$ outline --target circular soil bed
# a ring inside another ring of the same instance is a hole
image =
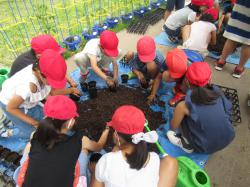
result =
[[[77,103],[78,107],[78,111],[80,115],[77,121],[76,130],[80,130],[86,132],[86,135],[90,138],[97,141],[105,127],[106,122],[110,121],[112,116],[114,112],[119,106],[126,105],[133,105],[141,109],[144,113],[149,123],[149,127],[154,130],[159,127],[159,125],[165,122],[163,118],[161,112],[153,112],[145,102],[146,94],[140,89],[129,88],[124,86],[120,86],[116,92],[111,92],[107,89],[98,90],[97,98],[88,100],[83,102]],[[109,135],[109,139],[106,146],[105,145],[105,150],[109,151],[113,148],[112,141],[112,137]]]

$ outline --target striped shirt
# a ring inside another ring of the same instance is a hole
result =
[[[250,45],[250,1],[248,0],[237,0],[236,4],[235,5],[230,19],[228,23],[228,25],[224,34],[224,38],[225,37],[229,39],[243,44]]]

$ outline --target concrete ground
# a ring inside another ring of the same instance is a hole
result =
[[[216,84],[228,87],[237,89],[240,102],[242,122],[239,124],[234,124],[235,126],[236,136],[234,140],[228,147],[223,150],[211,155],[205,168],[207,172],[211,179],[211,183],[213,187],[245,187],[250,186],[250,118],[250,107],[247,107],[247,98],[248,90],[250,90],[249,79],[250,75],[250,71],[246,69],[244,76],[240,79],[236,79],[231,76],[231,72],[233,71],[234,65],[228,64],[222,72],[219,72],[214,69],[214,60],[210,58],[205,59],[210,65],[213,72],[212,82]],[[137,40],[143,35],[128,34],[125,30],[118,33],[119,41],[119,46],[122,50],[123,54],[130,50],[136,50],[136,46]],[[161,21],[155,25],[150,27],[146,33],[148,35],[154,37],[160,33],[164,21]],[[71,58],[68,62],[68,71],[70,72],[76,68]],[[163,46],[158,45],[157,48],[165,54],[170,48]]]

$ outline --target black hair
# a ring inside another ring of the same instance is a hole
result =
[[[100,153],[94,153],[92,154],[91,155],[89,161],[89,162],[96,163],[97,163],[102,156],[102,154]]]
[[[201,12],[200,9],[200,6],[195,5],[191,3],[188,5],[188,7],[198,14],[202,13]]]
[[[204,21],[212,23],[216,22],[215,21],[212,16],[211,14],[205,13],[201,15],[200,20],[200,21]]]
[[[196,104],[199,105],[209,105],[214,104],[214,102],[217,98],[221,96],[221,92],[217,91],[214,90],[212,85],[208,84],[208,85],[204,87],[200,87],[192,86],[191,101]]]
[[[44,147],[47,149],[52,149],[56,144],[61,142],[65,140],[66,139],[66,135],[60,133],[60,131],[63,125],[66,121],[67,120],[63,120],[53,119],[48,117],[40,121],[39,125],[33,137],[34,138]]]
[[[134,149],[132,153],[130,154],[126,154],[127,161],[131,169],[135,169],[140,170],[145,164],[147,160],[149,151],[148,152],[148,147],[146,142],[145,141],[141,141],[137,144],[133,144],[131,135],[124,134],[117,132],[118,135],[129,144],[132,144],[134,147]]]

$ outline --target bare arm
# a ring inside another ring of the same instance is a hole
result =
[[[117,80],[118,76],[118,66],[116,62],[116,58],[113,58],[112,62],[113,68],[114,77],[112,78],[115,80]]]
[[[179,128],[180,125],[186,114],[187,116],[189,113],[188,107],[186,106],[185,101],[180,101],[182,102],[178,103],[174,111],[173,117],[170,123],[170,126],[172,130],[177,130],[175,129]]]
[[[55,95],[67,95],[69,94],[80,95],[80,91],[75,87],[70,87],[72,88],[57,89],[52,88],[51,93],[50,91],[50,95],[54,96]]]
[[[17,95],[13,96],[11,100],[9,102],[6,107],[6,111],[13,115],[14,116],[35,127],[38,125],[38,121],[37,121],[34,119],[30,117],[24,113],[19,109],[19,107],[24,101],[24,99],[20,96]]]
[[[154,95],[155,96],[157,92],[161,82],[162,77],[162,73],[158,73],[153,83],[151,93],[150,95]]]
[[[77,83],[71,78],[68,76],[66,76],[67,82],[71,85],[69,86],[76,87],[77,87]]]
[[[91,66],[94,72],[99,76],[106,81],[107,79],[107,75],[106,77],[105,73],[103,73],[99,67],[97,65],[97,61],[96,56],[92,55],[89,55]]]
[[[212,31],[211,34],[211,39],[210,44],[212,45],[216,45],[216,31]]]
[[[105,129],[102,134],[98,142],[93,141],[88,138],[87,136],[83,136],[82,141],[82,150],[86,152],[91,151],[99,151],[103,148],[106,143],[108,137],[109,131],[109,129]]]
[[[222,14],[219,20],[218,25],[218,31],[220,31],[224,20],[225,16],[226,15]]]
[[[104,187],[104,183],[102,182],[97,181],[95,177],[95,172],[93,172],[91,176],[91,178],[90,187]]]
[[[134,68],[133,72],[142,84],[146,83],[146,80],[144,76],[139,70],[135,69]]]
[[[165,156],[161,161],[160,166],[160,171],[159,178],[158,187],[175,187],[177,179],[178,173],[178,163],[176,159],[169,156]]]

